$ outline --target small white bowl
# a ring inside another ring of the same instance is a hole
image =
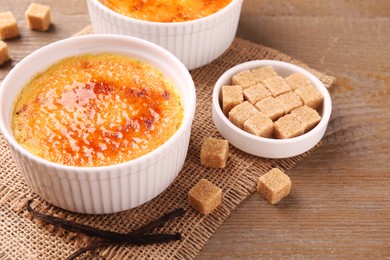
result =
[[[120,14],[103,5],[99,0],[88,0],[88,7],[90,17],[95,33],[106,33],[127,35],[141,38],[155,43],[163,47],[178,57],[185,65],[189,70],[197,68],[207,64],[219,57],[224,51],[228,49],[234,38],[236,33],[243,0],[234,0],[224,8],[217,12],[209,16],[194,20],[183,22],[170,23],[152,22],[131,18]]]
[[[90,35],[70,38],[50,44],[30,54],[14,67],[4,80],[0,89],[0,128],[20,169],[28,184],[36,193],[49,202],[64,209],[81,213],[99,214],[123,211],[140,205],[154,198],[167,188],[173,181],[183,166],[187,153],[192,123],[194,116],[196,99],[194,83],[187,69],[176,57],[164,49],[152,43],[132,37],[116,35]],[[99,52],[106,52],[117,53],[141,60],[157,68],[176,85],[181,96],[184,109],[184,115],[182,124],[175,134],[165,143],[153,151],[139,158],[119,164],[100,167],[76,167],[63,165],[48,161],[32,154],[20,145],[14,138],[11,126],[14,107],[16,100],[28,81],[38,73],[43,71],[55,63],[67,57],[78,55]]]
[[[330,117],[332,109],[332,102],[328,91],[321,81],[311,73],[301,67],[285,62],[270,60],[257,60],[243,63],[236,66],[228,70],[219,78],[214,87],[212,99],[212,115],[214,123],[220,134],[234,146],[243,151],[260,157],[277,159],[291,157],[304,153],[313,147],[321,140],[325,133]],[[272,66],[280,76],[285,77],[293,73],[299,72],[305,75],[310,81],[322,94],[324,98],[323,106],[320,112],[322,118],[318,125],[308,132],[300,136],[288,139],[275,139],[259,137],[249,133],[239,128],[229,121],[222,111],[221,106],[221,96],[222,86],[231,84],[231,80],[232,76],[241,71],[260,67],[263,66]]]

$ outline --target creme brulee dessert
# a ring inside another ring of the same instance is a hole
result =
[[[233,0],[179,0],[181,1],[173,0],[158,0],[154,1],[142,0],[100,0],[100,2],[112,10],[118,13],[132,18],[154,22],[180,22],[193,20],[208,16],[222,9],[229,4]]]
[[[152,66],[141,61],[117,54],[101,53],[96,54],[76,56],[64,59],[43,72],[37,75],[26,85],[16,103],[13,118],[13,132],[17,141],[30,152],[49,161],[72,166],[80,166],[84,167],[112,165],[135,159],[152,151],[168,140],[177,130],[182,122],[184,112],[181,103],[181,99],[174,85],[158,70]]]

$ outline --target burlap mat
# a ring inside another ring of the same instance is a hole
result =
[[[219,59],[204,67],[191,71],[197,90],[197,106],[187,160],[180,174],[171,186],[157,198],[139,207],[124,212],[107,215],[87,215],[71,213],[57,208],[40,199],[28,187],[19,173],[3,138],[0,133],[0,259],[62,259],[86,244],[90,241],[89,237],[69,232],[43,223],[31,218],[26,209],[26,203],[28,198],[35,198],[34,207],[43,212],[63,217],[78,222],[95,226],[101,228],[121,232],[128,232],[173,209],[181,207],[186,208],[186,214],[182,217],[169,222],[160,231],[172,233],[181,232],[183,237],[181,241],[158,245],[140,246],[114,246],[85,255],[82,259],[91,258],[124,259],[128,258],[151,259],[194,259],[210,237],[238,205],[256,190],[257,178],[272,167],[278,167],[287,171],[313,151],[316,147],[304,154],[291,158],[279,160],[263,159],[244,153],[232,146],[226,169],[211,169],[201,166],[199,157],[201,144],[205,137],[221,137],[212,123],[211,112],[211,101],[213,85],[222,73],[236,64],[255,59],[267,59],[280,60],[296,64],[307,69],[317,76],[328,87],[333,84],[334,78],[312,69],[303,63],[275,50],[242,39],[236,38],[230,48]],[[205,178],[223,189],[223,200],[221,205],[208,216],[200,215],[187,205],[187,193],[201,178]],[[93,33],[90,26],[78,34]]]

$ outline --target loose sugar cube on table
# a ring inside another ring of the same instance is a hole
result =
[[[268,97],[259,101],[255,104],[255,107],[262,112],[272,120],[274,121],[284,115],[284,110],[281,104],[276,99],[272,97]]]
[[[19,31],[16,20],[12,13],[13,12],[8,11],[6,12],[1,12],[0,15],[0,39],[6,39],[13,38],[19,36]]]
[[[279,168],[274,168],[269,171],[260,177],[258,181],[258,185],[257,189],[261,196],[265,198],[269,203],[274,204],[278,203],[281,199],[285,197],[289,194],[291,189],[292,183],[289,177],[283,172]]]
[[[10,57],[8,47],[6,43],[0,40],[0,65],[1,65],[10,59]]]
[[[259,83],[258,84],[251,86],[247,88],[243,91],[243,94],[246,100],[250,102],[250,103],[254,105],[255,104],[259,101],[267,97],[271,96],[271,94],[263,84]]]
[[[264,66],[262,67],[261,67],[251,70],[252,74],[258,79],[258,82],[260,82],[267,79],[278,76],[278,73],[272,68],[274,67],[268,66]]]
[[[310,130],[316,126],[320,121],[321,117],[316,110],[305,105],[303,106],[295,109],[291,111],[291,114],[297,117],[297,119],[303,123],[304,125],[305,130],[304,131],[306,132]]]
[[[258,111],[252,104],[247,101],[245,101],[239,105],[235,106],[229,113],[228,115],[229,119],[233,124],[242,129],[245,121],[258,112]]]
[[[303,134],[305,129],[304,124],[293,115],[292,114],[288,114],[275,121],[274,124],[274,137],[279,139],[283,139],[292,138]]]
[[[227,140],[215,138],[206,138],[203,143],[201,148],[201,152],[200,156],[201,160],[201,164],[207,167],[216,168],[224,168],[229,155],[229,144]]]
[[[255,76],[248,70],[244,70],[246,71],[242,71],[236,74],[232,77],[232,84],[235,85],[239,85],[243,87],[244,89],[256,84],[257,83],[259,82]]]
[[[269,78],[262,81],[262,82],[265,86],[271,93],[273,97],[275,97],[286,92],[291,91],[291,88],[283,78],[279,76],[274,76],[276,77]]]
[[[202,214],[207,215],[213,211],[214,209],[218,207],[221,202],[222,198],[222,190],[218,187],[206,179],[202,179],[189,191],[188,196],[189,205]]]
[[[229,115],[228,114],[232,108],[242,103],[244,100],[242,87],[239,85],[226,85],[222,87],[222,109],[225,115]]]
[[[304,86],[311,85],[311,83],[309,79],[304,75],[301,73],[294,73],[289,76],[285,78],[285,80],[292,90],[294,90],[300,87]]]
[[[285,112],[285,114],[287,114],[294,109],[299,107],[303,105],[301,98],[294,92],[292,91],[290,91],[286,93],[280,95],[275,98],[280,103],[283,108]]]
[[[272,120],[261,112],[259,112],[254,115],[244,122],[244,127],[243,129],[248,132],[257,136],[265,137],[267,138],[272,137],[274,124]]]
[[[319,109],[323,102],[323,96],[320,91],[319,91],[312,85],[307,85],[297,88],[295,91],[302,100],[304,104],[314,109]]]
[[[51,18],[50,7],[45,5],[33,3],[31,3],[25,13],[25,15],[29,28],[33,30],[46,31],[50,26],[51,22]]]

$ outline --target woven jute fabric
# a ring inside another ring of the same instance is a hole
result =
[[[276,160],[259,158],[245,153],[231,146],[226,168],[222,169],[206,168],[200,164],[200,148],[205,137],[221,137],[213,124],[211,116],[211,103],[213,86],[220,75],[229,68],[242,62],[259,59],[268,59],[286,61],[303,67],[314,73],[328,88],[333,84],[334,78],[312,69],[303,63],[287,55],[270,48],[241,39],[236,37],[229,49],[220,57],[210,64],[190,72],[197,88],[197,105],[187,159],[178,177],[161,195],[149,202],[136,208],[123,212],[104,215],[89,215],[72,213],[56,208],[38,197],[26,184],[14,162],[3,136],[0,133],[0,259],[63,259],[75,251],[91,242],[93,238],[67,231],[44,223],[33,218],[26,210],[27,199],[34,199],[33,207],[42,212],[103,229],[126,233],[149,222],[167,212],[180,207],[186,209],[185,215],[170,221],[163,227],[155,231],[169,233],[181,232],[182,240],[163,244],[143,246],[122,245],[109,247],[84,255],[82,259],[100,258],[113,259],[191,259],[195,258],[207,241],[236,207],[251,194],[256,191],[257,178],[274,166],[287,171],[316,149],[318,145],[307,153],[291,158]],[[187,201],[188,191],[202,178],[206,178],[223,190],[223,199],[221,205],[208,216],[201,215],[189,206]],[[93,33],[90,26],[78,34]]]

